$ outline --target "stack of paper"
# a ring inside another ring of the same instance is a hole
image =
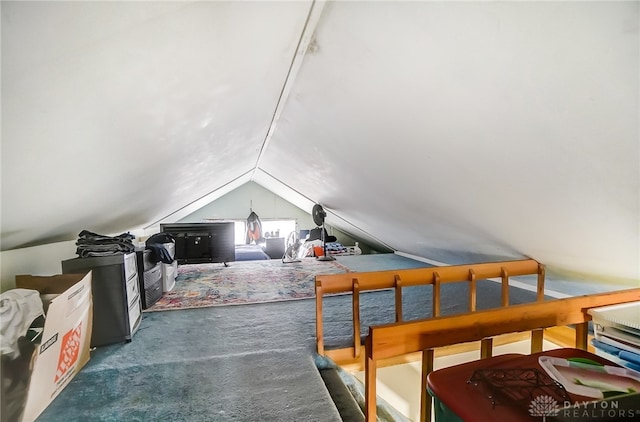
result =
[[[594,329],[595,340],[592,342],[595,347],[608,353],[620,359],[623,365],[636,369],[640,368],[640,302],[633,302],[622,304],[590,309],[588,313],[592,316]]]

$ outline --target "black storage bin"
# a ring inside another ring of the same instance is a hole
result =
[[[151,261],[151,249],[136,250],[138,274],[138,278],[140,286],[142,305],[142,309],[147,309],[157,302],[162,296],[163,292],[162,283],[162,267],[160,262],[155,262]]]
[[[93,319],[91,342],[91,347],[101,346],[126,341],[131,341],[133,335],[139,326],[142,318],[136,257],[133,253],[98,257],[76,258],[62,261],[62,272],[66,274],[92,271]]]

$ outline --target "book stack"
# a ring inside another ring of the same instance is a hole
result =
[[[640,302],[622,304],[590,309],[588,313],[592,316],[594,332],[592,343],[596,350],[596,354],[600,355],[618,364],[640,371]]]

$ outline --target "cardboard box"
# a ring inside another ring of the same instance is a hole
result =
[[[37,290],[41,293],[41,297],[52,298],[49,303],[45,303],[46,315],[41,342],[38,346],[29,385],[22,421],[34,421],[69,383],[89,360],[92,325],[92,311],[91,272],[83,274],[70,274],[50,276],[40,276],[20,275],[16,276],[16,287]]]

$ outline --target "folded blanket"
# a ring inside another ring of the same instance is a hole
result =
[[[76,243],[77,247],[76,252],[78,256],[82,257],[107,256],[116,254],[133,252],[135,249],[133,242],[134,236],[128,233],[124,233],[113,237],[97,234],[86,230],[82,230]]]

